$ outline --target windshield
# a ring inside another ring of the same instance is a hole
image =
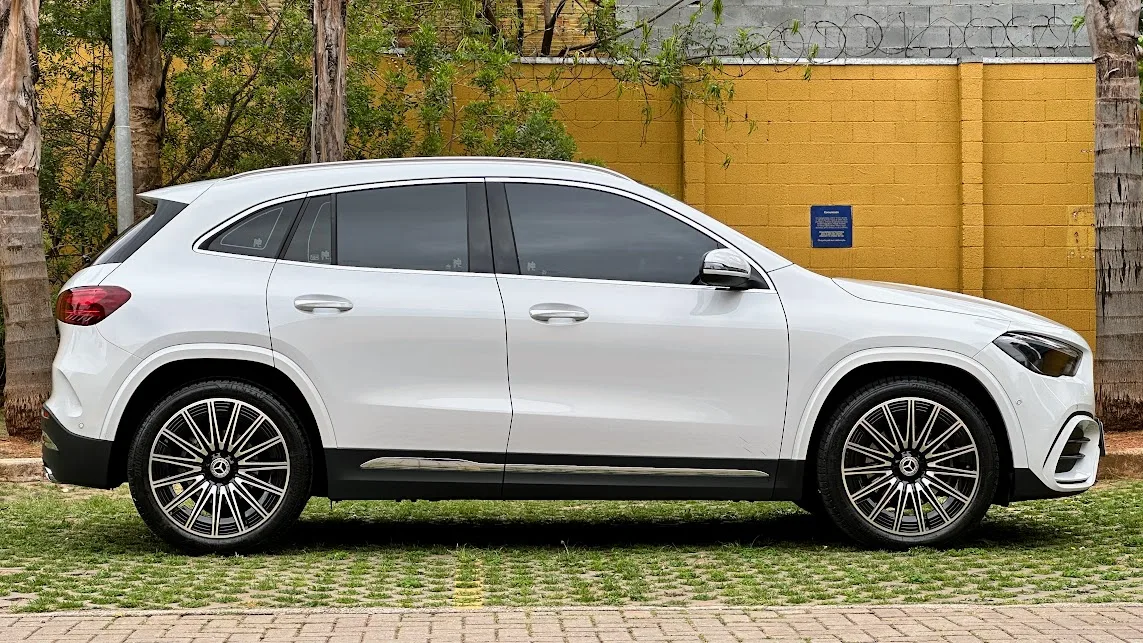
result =
[[[96,258],[91,265],[97,265],[111,263],[122,263],[143,245],[188,205],[184,203],[159,200],[156,204],[156,209],[153,214],[134,224],[111,242]]]

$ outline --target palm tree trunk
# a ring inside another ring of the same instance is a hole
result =
[[[311,162],[339,161],[345,159],[347,108],[346,97],[346,63],[347,51],[345,27],[346,23],[347,0],[313,0],[314,54],[313,114],[311,132]]]
[[[1095,366],[1097,411],[1110,430],[1143,427],[1143,156],[1140,145],[1139,112],[1140,90],[1136,53],[1140,0],[1086,0],[1085,18],[1096,66],[1094,209],[1096,232],[1096,351]]]
[[[38,76],[38,0],[0,0],[0,297],[3,301],[7,379],[4,396],[7,430],[13,435],[28,438],[38,437],[40,409],[51,388],[51,364],[57,344],[55,322],[52,314],[40,216],[38,178],[41,139],[35,82]]]
[[[151,0],[129,0],[127,4],[128,70],[134,194],[139,194],[161,186],[162,180],[160,163],[165,77],[163,58],[160,48],[161,42]],[[138,221],[150,214],[153,206],[136,196],[133,217]]]

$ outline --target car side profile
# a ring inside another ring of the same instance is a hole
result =
[[[893,548],[951,542],[978,524],[992,504],[1076,494],[1093,486],[1103,442],[1102,425],[1095,419],[1091,351],[1080,334],[1038,315],[983,299],[921,287],[830,278],[805,270],[713,218],[611,170],[571,163],[520,159],[425,158],[280,167],[144,193],[156,209],[67,282],[57,300],[60,342],[43,423],[43,459],[50,480],[105,489],[127,482],[140,515],[159,536],[186,552],[241,551],[260,546],[296,519],[308,499],[710,499],[795,501],[867,545]]]

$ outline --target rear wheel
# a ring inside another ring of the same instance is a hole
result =
[[[961,536],[981,522],[996,492],[1000,465],[995,438],[982,413],[964,394],[942,383],[924,378],[895,378],[878,381],[856,392],[839,406],[824,434],[817,467],[822,504],[835,523],[850,536],[869,545],[898,548],[943,543]]]
[[[128,477],[133,500],[144,521],[158,535],[176,547],[188,552],[224,552],[245,551],[262,545],[296,519],[308,499],[312,466],[311,457],[305,434],[294,412],[272,394],[248,383],[228,380],[216,380],[191,384],[166,397],[147,416],[133,442],[128,463]]]

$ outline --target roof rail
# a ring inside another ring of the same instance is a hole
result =
[[[439,157],[406,157],[329,162],[281,166],[248,171],[227,177],[226,180],[259,175],[296,171],[314,167],[325,168],[365,165],[392,165],[423,163],[465,163],[488,162],[508,162],[516,164],[528,164],[563,167],[600,172],[628,180],[630,178],[612,169],[588,164],[568,161],[515,157],[459,156],[443,156]]]

